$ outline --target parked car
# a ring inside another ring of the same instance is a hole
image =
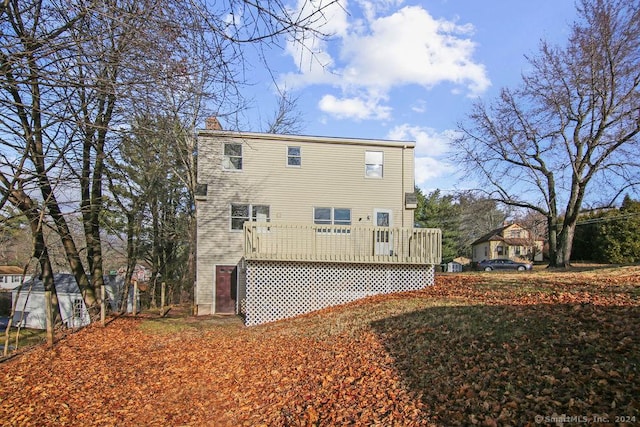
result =
[[[500,270],[514,270],[523,271],[532,269],[532,264],[526,263],[517,262],[509,259],[493,259],[491,260],[484,260],[478,263],[478,268],[485,271]]]

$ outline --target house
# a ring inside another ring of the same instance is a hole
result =
[[[417,205],[414,189],[414,142],[268,134],[224,131],[210,126],[198,133],[198,188],[196,196],[197,236],[197,272],[195,298],[197,315],[244,313],[247,326],[296,315],[378,293],[417,289],[433,283],[434,265],[441,263],[440,230],[414,228],[414,210]]]
[[[12,303],[15,308],[13,319],[13,325],[36,329],[46,329],[45,316],[45,295],[43,282],[36,278],[27,281],[12,291]],[[54,282],[63,324],[70,328],[76,328],[83,327],[91,323],[90,317],[74,275],[63,273],[54,274]],[[124,282],[121,277],[113,276],[105,276],[105,289],[112,311],[119,310],[118,303],[124,288]],[[130,289],[129,304],[129,311],[131,311],[132,294],[134,290]]]
[[[543,255],[542,253],[543,243],[542,239],[537,239],[527,230],[516,224],[509,224],[491,231],[480,237],[472,243],[472,258],[473,262],[479,262],[486,259],[523,259],[535,261],[543,261]]]
[[[0,266],[0,289],[11,290],[18,286],[22,283],[23,268],[16,266]]]

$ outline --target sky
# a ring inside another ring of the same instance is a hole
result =
[[[436,189],[447,191],[474,187],[474,183],[461,176],[450,158],[449,141],[475,100],[492,101],[503,87],[516,87],[527,68],[526,56],[536,55],[541,39],[564,45],[576,15],[574,0],[433,0],[429,1],[391,0],[342,0],[323,11],[327,19],[318,30],[331,35],[328,39],[308,38],[304,49],[300,44],[285,42],[268,53],[271,72],[267,73],[258,66],[252,69],[247,95],[255,103],[249,113],[255,122],[273,115],[277,89],[285,90],[297,100],[296,108],[304,120],[301,133],[309,135],[415,141],[416,184],[427,193]],[[304,8],[320,1],[298,0],[297,8]]]

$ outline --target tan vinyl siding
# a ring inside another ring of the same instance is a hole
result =
[[[313,221],[313,207],[352,208],[352,220],[371,221],[374,208],[388,208],[393,210],[393,220],[395,226],[411,226],[413,222],[412,211],[405,211],[403,206],[404,198],[402,179],[403,148],[399,146],[387,147],[360,145],[341,145],[312,142],[297,142],[302,154],[302,166],[293,168],[286,165],[288,141],[257,141],[245,140],[243,144],[243,171],[222,171],[220,164],[211,166],[200,175],[199,182],[208,182],[210,198],[214,194],[224,200],[257,204],[271,205],[271,222],[296,222],[307,223]],[[365,177],[364,159],[366,150],[384,151],[384,177],[380,179]],[[404,192],[413,192],[413,148],[405,148],[404,153],[405,174]],[[200,147],[205,146],[220,159],[222,143],[208,138],[202,141]]]
[[[383,141],[356,140],[332,138],[296,137],[276,135],[201,131],[198,143],[198,183],[208,185],[207,198],[197,201],[198,253],[196,304],[202,307],[214,303],[214,264],[236,265],[243,255],[243,231],[231,231],[230,218],[230,204],[235,203],[270,206],[270,219],[272,223],[313,224],[313,207],[350,208],[352,225],[374,226],[374,208],[392,209],[393,227],[413,227],[413,210],[404,209],[404,194],[414,191],[414,144]],[[222,170],[224,142],[243,144],[243,169],[239,171]],[[383,179],[365,178],[365,154],[367,150],[384,152]],[[301,167],[287,167],[287,150],[288,146],[299,146],[301,150]]]

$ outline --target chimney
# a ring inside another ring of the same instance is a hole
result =
[[[216,117],[212,116],[208,117],[205,121],[205,128],[208,130],[222,130],[220,123]]]

